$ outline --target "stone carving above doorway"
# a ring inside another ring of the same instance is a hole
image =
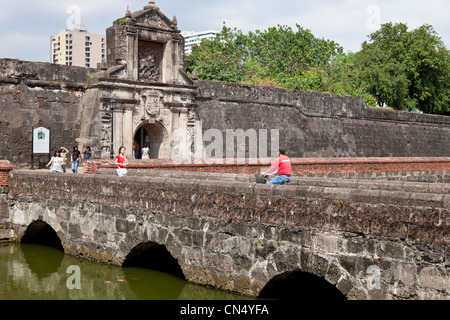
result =
[[[134,116],[133,117],[135,127],[143,122],[154,123],[158,121],[166,125],[170,123],[170,110],[165,107],[163,103],[164,98],[161,92],[156,90],[148,90],[141,93],[141,103],[136,107]]]

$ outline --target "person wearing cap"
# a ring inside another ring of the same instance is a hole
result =
[[[292,175],[291,166],[291,161],[286,155],[286,148],[280,148],[278,152],[278,157],[273,164],[270,169],[262,174],[263,175],[274,173],[278,168],[278,176],[271,180],[268,184],[275,185],[280,185],[286,182],[291,180],[291,173]]]

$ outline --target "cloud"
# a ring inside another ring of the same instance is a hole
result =
[[[379,8],[379,23],[394,22],[406,22],[412,29],[426,23],[432,25],[449,47],[450,41],[450,19],[446,16],[450,10],[450,0],[398,0],[394,1],[382,0],[318,0],[314,1],[298,0],[225,0],[157,0],[156,5],[170,18],[177,16],[180,29],[196,31],[212,29],[221,30],[224,21],[230,27],[236,27],[244,32],[267,29],[269,27],[279,25],[287,25],[294,28],[297,23],[303,27],[311,30],[313,34],[319,37],[336,41],[347,50],[357,51],[370,33],[375,30],[368,27],[368,21],[373,18],[373,13],[367,12],[370,7]],[[0,13],[0,57],[18,57],[22,59],[36,61],[41,58],[49,62],[49,37],[67,27],[67,21],[72,14],[66,11],[71,6],[79,6],[81,23],[86,25],[90,32],[104,34],[107,28],[117,19],[124,16],[128,4],[131,11],[138,11],[148,4],[148,0],[39,0],[21,0],[19,1],[3,1]]]
[[[25,34],[10,34],[8,35],[0,35],[0,58],[8,58],[22,60],[42,62],[50,62],[50,37],[44,36],[37,36]]]

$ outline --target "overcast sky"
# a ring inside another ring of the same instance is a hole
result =
[[[382,24],[388,22],[404,22],[412,29],[425,24],[431,24],[441,37],[448,49],[450,42],[450,0],[361,0],[317,0],[313,1],[297,0],[281,0],[275,1],[261,0],[156,0],[156,4],[169,19],[176,15],[179,29],[183,31],[221,30],[224,21],[228,27],[235,27],[245,32],[266,29],[271,26],[286,25],[295,28],[296,23],[312,31],[315,36],[336,41],[347,51],[358,51],[363,41]],[[103,34],[114,20],[124,16],[128,4],[132,12],[139,10],[149,3],[145,0],[77,0],[73,1],[59,0],[1,0],[0,21],[0,58],[11,58],[32,61],[50,62],[50,36],[66,28],[68,23],[77,20],[87,26],[89,32]]]

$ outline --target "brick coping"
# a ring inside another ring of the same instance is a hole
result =
[[[0,160],[0,187],[5,187],[9,185],[9,175],[10,171],[17,169],[17,167],[12,165],[8,160]]]
[[[8,160],[0,160],[0,171],[10,171],[16,169],[17,167],[12,165]]]
[[[362,163],[366,164],[383,163],[428,163],[437,162],[450,163],[450,157],[381,157],[373,158],[357,157],[355,158],[291,158],[292,164],[341,164]],[[225,159],[222,161],[208,163],[208,162],[177,163],[169,159],[129,159],[130,165],[138,167],[139,166],[195,166],[228,165],[254,165],[259,166],[264,165],[268,165],[273,162],[274,158],[261,159],[257,160],[247,159],[236,159]],[[93,160],[87,161],[95,165],[101,165],[105,167],[109,166],[114,167],[114,160],[108,159],[97,159]]]
[[[395,158],[391,157],[381,158],[361,158],[291,158],[293,169],[295,173],[352,172],[372,172],[413,171],[440,170],[450,170],[450,157],[407,157]],[[138,160],[130,159],[128,169],[138,169],[159,170],[163,169],[185,171],[202,170],[202,168],[213,169],[217,172],[237,170],[235,173],[245,173],[252,174],[262,167],[269,167],[274,159],[261,159],[252,161],[251,159],[225,159],[221,162],[217,163],[176,163],[171,160],[165,159]],[[114,164],[114,160],[106,159],[98,159],[94,160],[89,160],[86,166],[86,173],[96,174],[98,168],[115,168]]]

